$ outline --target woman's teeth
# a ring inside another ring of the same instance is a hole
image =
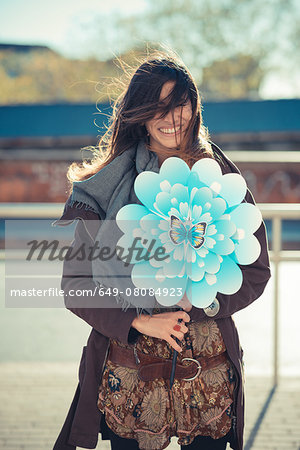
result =
[[[173,134],[177,132],[178,130],[179,132],[180,126],[177,127],[173,128],[166,129],[168,128],[159,128],[160,131],[165,134]]]

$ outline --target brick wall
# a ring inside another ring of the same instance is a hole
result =
[[[2,161],[0,168],[0,202],[63,202],[67,199],[68,185],[66,177],[66,173],[69,163],[65,161]]]
[[[0,202],[64,202],[68,196],[69,186],[66,177],[66,172],[69,165],[69,161],[18,161],[8,160],[1,162],[0,169]],[[252,192],[257,202],[268,203],[279,202],[300,203],[300,163],[290,162],[281,162],[271,163],[269,162],[257,163],[240,162],[236,164],[240,169],[247,182],[248,186]]]

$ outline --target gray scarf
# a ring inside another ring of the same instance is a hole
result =
[[[117,225],[115,220],[117,212],[125,205],[133,203],[141,204],[134,191],[134,182],[137,175],[144,171],[159,172],[158,158],[156,153],[149,151],[145,145],[144,140],[118,156],[110,163],[89,179],[73,183],[71,202],[80,202],[100,215],[102,222],[95,240],[101,248],[106,245],[113,251],[119,239],[124,234]],[[152,314],[153,308],[160,307],[154,296],[146,295],[141,296],[134,294],[135,287],[131,280],[132,263],[125,267],[124,262],[115,256],[106,261],[96,258],[92,260],[93,279],[100,288],[115,288],[114,292],[118,294],[113,296],[125,311],[128,307],[136,307],[138,313],[145,311]]]

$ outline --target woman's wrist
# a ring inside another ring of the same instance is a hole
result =
[[[132,322],[131,327],[135,328],[137,331],[142,332],[141,327],[143,327],[144,324],[150,320],[151,316],[149,315],[142,314],[134,318]]]

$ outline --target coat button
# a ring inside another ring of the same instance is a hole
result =
[[[215,298],[211,304],[208,307],[204,308],[204,310],[205,314],[209,317],[213,317],[219,312],[220,308],[220,306],[219,301]]]

